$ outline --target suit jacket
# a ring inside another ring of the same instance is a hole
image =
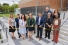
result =
[[[44,18],[42,16],[40,20],[40,24],[43,28],[44,26]],[[38,26],[39,17],[39,15],[36,19],[36,23]]]
[[[16,27],[19,28],[19,20],[20,19],[16,18],[15,17]]]

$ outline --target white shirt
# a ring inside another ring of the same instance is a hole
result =
[[[54,24],[57,25],[58,25],[58,20],[55,20]]]
[[[38,25],[40,25],[40,23],[41,17],[39,17]]]

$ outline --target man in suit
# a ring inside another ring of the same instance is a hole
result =
[[[36,38],[39,38],[40,41],[42,39],[42,35],[43,29],[42,27],[44,27],[44,19],[42,15],[43,14],[39,12],[38,15],[38,17],[36,19],[37,30],[37,34]]]

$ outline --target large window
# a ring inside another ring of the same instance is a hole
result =
[[[35,15],[36,11],[36,7],[27,7],[25,8],[21,8],[20,11],[21,9],[21,14],[27,14],[28,11],[34,14],[32,15]],[[42,12],[42,14],[45,10],[45,7],[47,6],[37,6],[37,12]],[[48,5],[47,5],[48,7],[50,6]]]

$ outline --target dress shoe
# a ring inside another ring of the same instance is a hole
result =
[[[47,38],[46,36],[45,38]]]
[[[56,41],[55,43],[57,43]]]
[[[39,38],[37,35],[36,38]]]
[[[49,37],[48,39],[50,39]]]
[[[23,36],[19,35],[19,38]]]

